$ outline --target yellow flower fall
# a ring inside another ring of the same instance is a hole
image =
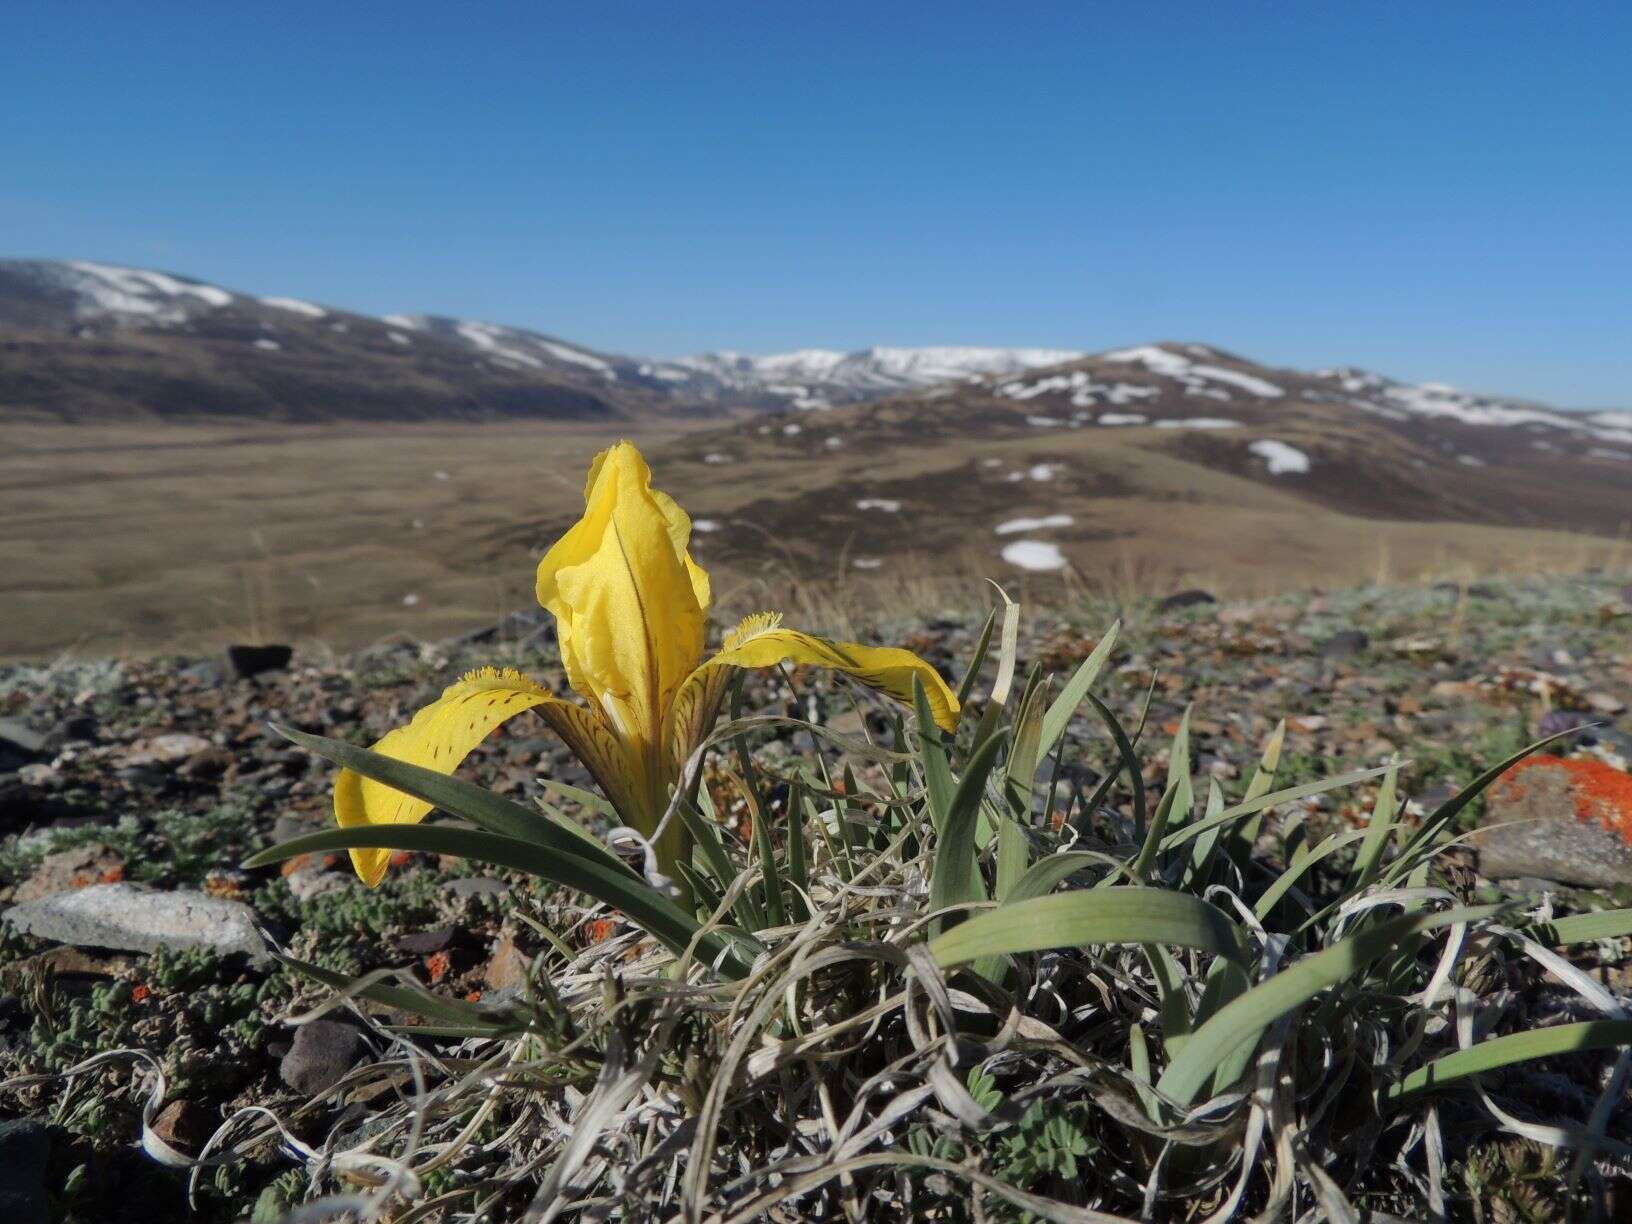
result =
[[[915,678],[923,685],[935,722],[950,732],[957,723],[958,700],[935,669],[908,650],[834,642],[782,626],[779,614],[763,613],[743,619],[713,656],[703,659],[710,586],[708,575],[689,555],[690,519],[672,498],[651,487],[651,471],[633,443],[621,442],[595,456],[588,473],[584,514],[545,555],[537,570],[537,598],[556,619],[560,653],[570,686],[587,704],[562,699],[516,670],[487,668],[471,672],[372,747],[375,752],[449,775],[495,726],[535,708],[589,770],[623,821],[647,837],[656,830],[686,761],[714,726],[731,668],[768,668],[783,662],[831,667],[900,701],[911,703]],[[333,792],[336,818],[342,827],[419,822],[432,805],[343,769]],[[372,888],[383,879],[391,851],[369,848],[349,851],[358,876]],[[660,871],[671,874],[685,844],[678,821],[672,821],[655,848]]]

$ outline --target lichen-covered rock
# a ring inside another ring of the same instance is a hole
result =
[[[1472,840],[1480,855],[1480,871],[1489,878],[1537,877],[1590,888],[1632,884],[1632,776],[1594,759],[1568,759],[1539,755],[1519,763],[1490,788],[1484,824]]]

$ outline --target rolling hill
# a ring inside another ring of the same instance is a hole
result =
[[[814,349],[760,358],[725,352],[665,361],[605,353],[540,332],[480,321],[421,314],[362,315],[290,297],[256,296],[170,273],[81,261],[0,260],[0,418],[41,420],[214,418],[295,422],[380,419],[437,421],[488,418],[618,420],[649,413],[714,414],[788,407],[821,407],[988,374],[1016,374],[1080,354],[1046,349],[958,348],[876,348],[850,353]]]

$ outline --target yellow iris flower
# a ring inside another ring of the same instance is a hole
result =
[[[784,627],[778,614],[764,613],[744,618],[710,659],[702,658],[710,590],[708,575],[689,555],[690,518],[670,497],[651,487],[651,471],[635,446],[625,440],[595,456],[586,483],[584,516],[546,553],[537,571],[537,598],[556,619],[559,648],[569,683],[587,704],[563,700],[516,670],[487,668],[471,672],[372,747],[381,754],[449,775],[499,723],[535,708],[591,773],[626,824],[648,837],[656,830],[687,760],[715,723],[731,668],[766,668],[785,662],[831,667],[903,702],[912,702],[915,676],[925,689],[934,719],[945,731],[956,729],[959,702],[938,673],[909,650],[837,643]],[[347,770],[341,772],[334,791],[335,814],[341,827],[419,822],[432,805]],[[368,848],[349,851],[358,876],[372,888],[382,880],[391,851]],[[679,821],[672,821],[655,848],[659,870],[670,876],[686,844]]]

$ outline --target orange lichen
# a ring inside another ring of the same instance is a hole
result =
[[[1530,757],[1516,765],[1496,783],[1494,789],[1515,800],[1522,799],[1530,784],[1524,774],[1539,768],[1560,768],[1568,774],[1573,810],[1577,819],[1585,823],[1597,821],[1632,844],[1632,776],[1594,758],[1567,759],[1547,754]]]
[[[451,957],[445,952],[437,952],[426,957],[424,963],[430,980],[433,984],[441,982],[448,974],[452,967]]]
[[[131,998],[134,1003],[142,1003],[149,997],[150,991],[148,987],[142,984],[138,984],[132,987]]]

